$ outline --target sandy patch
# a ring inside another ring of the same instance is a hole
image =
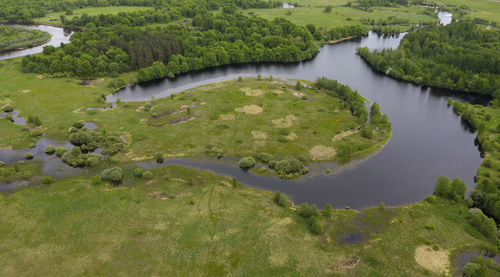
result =
[[[309,152],[310,155],[313,160],[324,160],[329,159],[335,156],[336,152],[335,148],[327,146],[321,145],[317,145],[310,149]]]
[[[304,96],[304,93],[301,92],[296,90],[291,90],[292,94],[295,96],[300,98]]]
[[[255,130],[251,132],[251,133],[253,137],[253,138],[258,139],[266,139],[267,137],[267,133],[259,131],[255,131]]]
[[[145,107],[144,106],[140,106],[134,111],[139,112],[145,111],[144,110]]]
[[[44,79],[45,78],[44,75],[37,75],[36,78],[39,79]]]
[[[82,109],[84,109],[84,107],[81,107],[73,111],[73,113],[82,113]]]
[[[239,90],[244,93],[248,96],[260,96],[264,94],[264,92],[260,89],[254,89],[247,87],[243,88],[240,88]]]
[[[28,89],[27,89],[26,90],[22,90],[23,93],[28,93],[32,91]]]
[[[293,121],[297,119],[296,118],[294,115],[287,115],[286,117],[273,120],[272,121],[273,125],[278,128],[287,128],[293,126]]]
[[[285,136],[286,139],[291,140],[295,140],[297,137],[298,136],[294,133],[291,133],[287,136]]]
[[[236,113],[237,112],[242,112],[246,114],[250,114],[255,115],[260,113],[264,110],[262,108],[256,105],[250,105],[248,106],[241,107],[235,108]]]
[[[273,90],[273,94],[274,93],[278,95],[280,95],[284,93],[284,91],[280,90]]]
[[[230,121],[235,120],[235,114],[231,113],[227,114],[222,114],[221,113],[220,118],[225,121]]]
[[[337,141],[345,137],[356,133],[360,131],[359,129],[355,129],[357,130],[352,130],[343,132],[338,134],[332,138],[332,141]]]
[[[449,255],[448,251],[444,250],[434,250],[429,246],[423,245],[416,248],[415,253],[415,259],[418,264],[423,267],[435,273],[447,275],[450,267]]]
[[[255,142],[254,140],[254,144],[257,146],[260,146],[261,147],[265,145],[267,143],[263,140],[256,140]]]

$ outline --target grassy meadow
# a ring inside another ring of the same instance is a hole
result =
[[[295,207],[282,207],[273,202],[271,193],[233,185],[231,180],[205,171],[199,171],[177,166],[167,166],[153,171],[155,176],[152,180],[134,179],[126,172],[134,185],[117,187],[104,184],[92,184],[87,176],[78,176],[37,187],[27,188],[12,194],[0,195],[0,259],[0,276],[17,276],[48,275],[56,276],[93,275],[117,276],[128,275],[176,275],[219,276],[223,275],[324,276],[436,276],[442,273],[455,273],[454,256],[465,250],[489,247],[489,243],[470,227],[465,218],[468,212],[466,207],[440,199],[433,199],[403,207],[365,209],[359,212],[350,210],[334,210],[331,215],[321,214],[317,217],[324,227],[324,234],[316,235],[310,231],[305,219],[296,214]],[[426,245],[438,245],[439,250],[424,250],[426,259],[420,256]],[[349,235],[363,237],[356,243],[347,243]],[[438,264],[432,262],[433,257],[440,260]]]
[[[67,16],[65,12],[56,12],[47,14],[45,17],[39,18],[34,19],[35,22],[57,24],[61,24],[60,17],[62,15],[64,15],[66,19],[71,19],[76,16],[80,16],[86,14],[92,16],[103,14],[117,14],[123,12],[127,13],[130,12],[138,11],[153,10],[153,7],[126,6],[112,6],[108,7],[91,7],[72,10],[73,14]]]

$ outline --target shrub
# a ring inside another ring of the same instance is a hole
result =
[[[86,160],[85,165],[91,167],[96,166],[99,162],[99,158],[95,156],[89,156]]]
[[[311,231],[316,234],[323,234],[324,232],[323,226],[322,225],[320,221],[319,220],[315,220],[312,224],[311,227]]]
[[[45,153],[50,155],[51,154],[55,154],[53,153],[57,150],[56,149],[55,147],[51,145],[47,145],[44,150]]]
[[[473,226],[484,235],[489,238],[494,238],[497,230],[497,228],[494,220],[486,216],[480,209],[475,208],[471,210],[470,222],[472,226]]]
[[[437,250],[441,249],[440,248],[438,244],[434,244],[432,247],[432,249],[437,251]]]
[[[297,81],[295,87],[297,90],[302,90],[303,86],[300,81]]]
[[[84,145],[82,144],[88,145],[93,142],[94,142],[94,137],[90,133],[80,130],[76,132],[71,134],[70,133],[69,140],[73,145],[78,145],[76,146]]]
[[[235,188],[239,187],[239,184],[236,178],[234,176],[232,179],[232,187]]]
[[[273,159],[273,155],[268,153],[262,152],[256,155],[256,157],[257,159],[266,164],[267,164]]]
[[[25,159],[30,160],[34,158],[34,156],[32,152],[26,152],[24,155]]]
[[[328,217],[330,217],[333,213],[333,209],[331,204],[327,204],[324,208],[322,212],[324,213],[322,214]]]
[[[295,173],[302,173],[304,172],[303,167],[303,165],[300,161],[296,160],[282,160],[278,162],[277,162],[274,167],[278,172],[282,172],[286,174]]]
[[[137,177],[142,177],[144,172],[144,170],[142,168],[138,167],[134,169],[134,176]]]
[[[311,210],[308,203],[304,202],[306,203],[301,203],[298,210],[298,214],[303,217],[305,217],[307,218],[311,216]]]
[[[319,214],[317,207],[315,204],[312,204],[310,207],[312,217],[313,216],[318,216]]]
[[[101,174],[101,179],[104,181],[108,181],[116,184],[121,182],[123,177],[123,170],[119,167],[115,167],[108,169],[104,170]]]
[[[67,148],[60,146],[61,147],[57,147],[55,150],[55,152],[56,156],[60,157],[64,156],[62,155],[68,151],[68,149]]]
[[[5,162],[1,161],[0,162],[0,168],[4,166],[5,166]]]
[[[248,156],[243,158],[239,161],[239,167],[243,169],[248,169],[252,168],[255,164],[255,159],[254,161],[253,157]]]
[[[447,177],[441,176],[437,180],[435,185],[434,194],[436,196],[452,200],[459,201],[463,200],[467,191],[466,184],[459,178],[455,178],[451,183]]]
[[[9,113],[13,111],[14,110],[12,106],[8,105],[4,107],[3,110],[4,112]]]
[[[276,203],[278,203],[280,195],[281,195],[281,192],[277,191],[277,193],[276,191],[273,197],[273,201]]]
[[[75,128],[80,129],[84,127],[84,124],[81,122],[76,122],[71,125]]]
[[[45,184],[49,184],[53,183],[53,178],[52,178],[49,176],[44,176],[42,179],[42,183]]]
[[[285,194],[280,194],[278,202],[279,205],[283,207],[288,207],[290,204],[290,202]]]
[[[478,277],[483,275],[483,271],[484,271],[483,267],[480,264],[476,263],[470,262],[466,264],[463,269],[463,275],[467,277]]]
[[[142,175],[143,178],[149,180],[153,178],[154,176],[152,172],[148,170],[149,171],[144,171]]]
[[[164,161],[164,155],[162,153],[158,153],[155,155],[155,159],[157,163],[163,163]]]

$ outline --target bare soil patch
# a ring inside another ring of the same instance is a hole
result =
[[[222,114],[221,113],[220,118],[225,121],[230,121],[235,120],[235,114],[231,113],[227,114]]]
[[[253,137],[253,138],[258,139],[266,139],[267,137],[267,133],[259,131],[253,130],[251,133]]]
[[[287,115],[287,116],[283,118],[279,118],[271,121],[276,128],[287,128],[293,126],[293,121],[297,119],[296,118],[294,115]]]
[[[338,134],[332,138],[332,141],[337,141],[345,137],[356,133],[360,131],[359,129],[355,129],[357,130],[352,130],[343,132]]]
[[[290,140],[294,140],[298,137],[295,133],[291,133],[287,136],[285,136],[286,139]]]
[[[330,159],[336,155],[336,151],[335,148],[327,146],[321,145],[317,145],[310,149],[309,152],[311,159],[316,160],[325,160]]]
[[[248,106],[241,107],[235,108],[236,113],[237,112],[242,112],[246,114],[250,114],[254,115],[259,114],[264,110],[262,108],[256,105],[250,105]]]
[[[254,89],[247,87],[243,87],[245,88],[240,88],[240,91],[245,93],[245,95],[250,96],[260,96],[264,94],[265,92],[263,90],[259,89]]]
[[[449,270],[450,265],[449,256],[449,252],[445,250],[434,250],[429,246],[423,245],[416,248],[415,253],[415,259],[418,264],[424,268],[429,270],[435,273],[440,274],[447,275]]]

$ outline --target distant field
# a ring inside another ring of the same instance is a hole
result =
[[[360,25],[362,24],[362,19],[371,20],[384,20],[391,16],[403,19],[407,19],[411,24],[422,23],[429,23],[435,21],[435,18],[419,13],[425,9],[424,7],[412,6],[411,7],[389,8],[381,7],[377,8],[373,8],[374,12],[369,12],[347,7],[333,7],[331,13],[323,13],[324,8],[308,7],[303,7],[291,9],[275,8],[277,9],[256,9],[242,11],[247,14],[251,13],[271,20],[278,17],[285,18],[299,25],[304,26],[308,24],[313,24],[318,26],[329,27]],[[286,14],[291,11],[291,15]]]
[[[449,6],[454,5],[457,7],[464,5],[470,7],[472,11],[467,17],[474,18],[478,18],[490,21],[500,22],[500,0],[476,0],[472,1],[468,0],[437,0],[436,2],[441,4],[445,4]]]
[[[152,10],[154,7],[147,7],[125,6],[120,6],[116,7],[96,7],[73,10],[73,15],[67,15],[63,12],[51,13],[46,16],[42,18],[37,18],[33,21],[38,22],[49,23],[60,24],[60,16],[65,15],[66,19],[70,19],[76,16],[80,16],[85,13],[89,15],[110,14],[116,14],[122,12],[131,12],[145,10]]]

